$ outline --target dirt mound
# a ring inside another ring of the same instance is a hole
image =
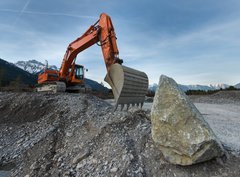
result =
[[[201,103],[208,103],[225,104],[239,104],[240,102],[240,91],[238,90],[236,91],[220,91],[211,95],[191,95],[189,96],[192,101],[194,102]]]
[[[46,113],[50,109],[54,109],[54,105],[51,105],[52,101],[53,103],[53,100],[50,96],[33,93],[8,93],[7,96],[3,94],[0,95],[0,108],[1,116],[0,123],[6,123],[21,124],[23,123],[35,121],[41,119]],[[40,98],[44,95],[44,99]]]
[[[154,144],[151,137],[151,129],[150,112],[137,109],[131,109],[127,112],[113,111],[113,107],[104,101],[90,95],[84,94],[59,94],[55,95],[51,94],[27,93],[0,93],[1,108],[0,113],[5,118],[0,117],[0,137],[0,177],[2,169],[7,171],[11,167],[11,176],[24,176],[26,175],[39,177],[48,176],[156,176],[211,176],[215,175],[226,176],[237,176],[240,172],[239,164],[240,158],[232,155],[231,154],[227,157],[188,167],[182,167],[169,164],[163,158],[162,154]],[[13,104],[17,104],[16,109],[10,108]]]
[[[210,97],[214,99],[214,98],[217,99],[227,99],[231,100],[240,101],[240,91],[219,91],[219,92],[212,94]]]

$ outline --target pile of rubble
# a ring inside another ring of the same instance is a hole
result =
[[[234,104],[239,105],[240,103],[240,91],[238,90],[234,90],[230,91],[230,90],[225,91],[223,90],[224,91],[219,91],[216,93],[209,95],[200,95],[202,96],[196,95],[191,95],[190,97],[192,101],[199,103],[206,103],[221,104]]]
[[[2,93],[0,95],[0,174],[9,170],[11,176],[39,177],[48,176],[157,176],[237,176],[240,172],[240,158],[227,153],[226,156],[195,165],[189,166],[182,166],[174,165],[166,161],[162,153],[153,141],[151,133],[151,126],[150,110],[146,111],[135,108],[131,108],[128,112],[124,111],[119,111],[113,112],[113,106],[98,98],[87,94],[73,94],[63,93],[59,94],[29,93]]]

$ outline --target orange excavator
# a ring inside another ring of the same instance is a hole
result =
[[[57,92],[62,91],[79,89],[79,87],[84,87],[84,66],[75,64],[76,58],[79,53],[90,47],[95,44],[97,44],[101,47],[107,71],[107,73],[104,80],[111,86],[116,104],[116,108],[120,103],[122,110],[125,104],[127,105],[127,110],[130,105],[143,105],[143,104],[148,87],[148,78],[145,73],[122,65],[123,60],[119,58],[119,53],[116,41],[116,37],[113,25],[110,17],[106,13],[102,13],[99,20],[95,24],[91,25],[87,31],[80,37],[71,43],[69,45],[63,59],[61,67],[59,71],[51,70],[46,68],[44,72],[39,74],[38,79],[38,91],[50,91]]]

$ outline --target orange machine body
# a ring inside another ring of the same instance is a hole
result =
[[[38,82],[39,84],[49,81],[59,81],[59,72],[55,70],[47,69],[45,69],[44,72],[39,74],[38,77]]]
[[[80,65],[75,65],[75,61],[78,54],[86,49],[99,42],[101,47],[106,67],[108,72],[111,65],[115,63],[122,64],[122,60],[118,58],[119,51],[118,51],[114,29],[111,19],[106,13],[102,13],[99,20],[95,24],[90,26],[88,30],[80,37],[71,43],[69,45],[67,49],[62,62],[61,67],[59,71],[45,70],[43,74],[39,74],[38,79],[38,83],[40,84],[51,81],[60,81],[65,82],[67,86],[70,85],[84,84],[84,76],[83,67]],[[80,67],[83,70],[76,70]],[[80,72],[82,73],[75,73]]]

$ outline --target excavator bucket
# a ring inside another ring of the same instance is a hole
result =
[[[139,106],[139,104],[142,108],[144,102],[148,87],[148,79],[147,75],[143,72],[124,66],[121,65],[116,63],[111,66],[104,80],[111,86],[116,104],[115,106],[115,110],[117,109],[118,105],[121,105],[121,111],[124,107],[124,105],[126,105],[128,110],[130,105],[134,106],[135,105]]]

